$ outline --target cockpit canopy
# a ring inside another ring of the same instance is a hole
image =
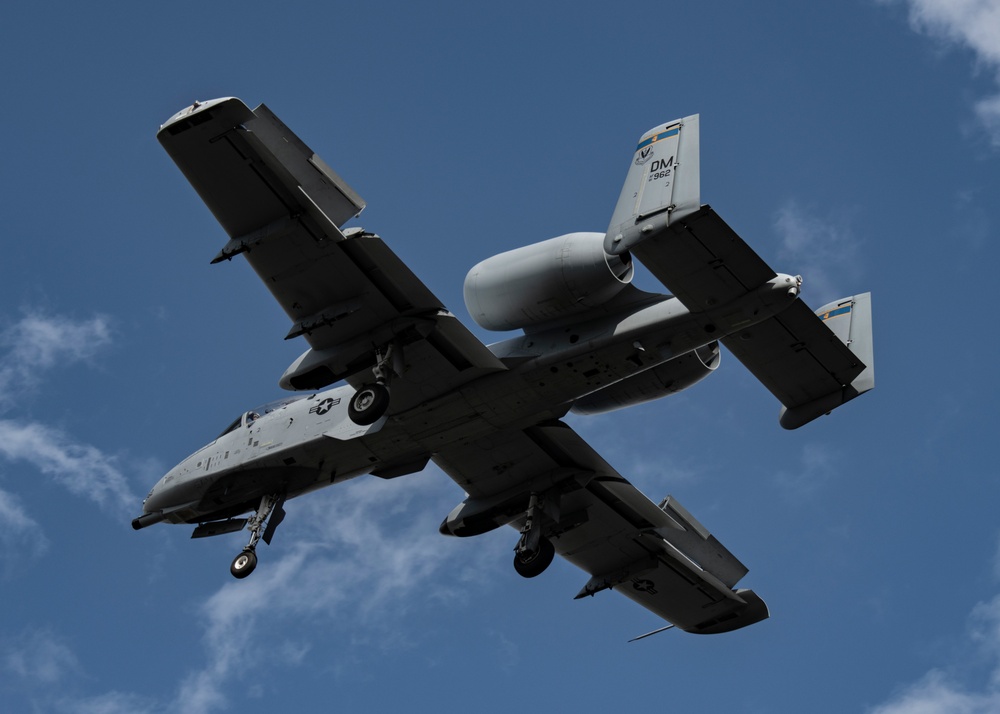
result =
[[[288,397],[273,401],[245,412],[238,417],[224,430],[219,435],[218,439],[228,434],[241,427],[250,427],[259,418],[272,412],[277,411],[295,402],[308,397],[309,395],[297,395],[292,397]]]

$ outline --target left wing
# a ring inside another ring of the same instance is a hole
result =
[[[392,344],[403,351],[406,375],[393,383],[393,413],[437,394],[441,394],[486,371],[505,369],[492,353],[447,310],[438,299],[377,236],[355,229],[343,232],[339,229],[366,206],[361,198],[263,104],[252,110],[237,98],[222,98],[190,106],[163,124],[157,137],[231,238],[212,262],[219,262],[243,254],[293,322],[286,339],[303,336],[312,349],[281,385],[293,389],[316,389],[372,367],[376,351]]]
[[[481,512],[495,524],[507,523],[521,529],[532,492],[544,496],[543,534],[555,547],[557,553],[591,575],[576,598],[613,588],[687,632],[706,634],[728,632],[768,618],[766,604],[752,590],[733,589],[748,569],[670,496],[657,506],[618,473],[564,422],[554,422],[521,430],[506,430],[478,441],[448,446],[431,458],[469,494],[468,502],[492,505]]]

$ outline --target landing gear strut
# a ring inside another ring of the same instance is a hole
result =
[[[542,508],[542,497],[536,493],[532,493],[530,499],[525,523],[521,530],[521,535],[516,546],[513,564],[517,573],[526,578],[532,578],[542,573],[551,563],[556,550],[550,540],[542,536],[540,519]]]
[[[400,372],[402,368],[401,361],[401,351],[391,344],[384,351],[376,350],[376,363],[372,371],[375,378],[375,383],[362,386],[351,399],[348,406],[348,413],[350,420],[359,425],[371,425],[384,415],[389,405],[390,396],[388,385],[391,374]]]
[[[252,573],[257,564],[257,557],[255,551],[258,542],[262,539],[269,545],[277,527],[284,518],[285,512],[282,506],[285,499],[283,494],[264,495],[257,510],[247,523],[247,527],[251,533],[250,540],[241,553],[236,556],[230,565],[230,571],[233,576],[239,579],[243,579]]]

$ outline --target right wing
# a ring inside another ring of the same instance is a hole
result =
[[[252,110],[237,98],[223,98],[193,105],[171,118],[157,133],[158,139],[231,238],[213,262],[221,262],[242,253],[294,324],[285,339],[303,336],[312,348],[300,373],[283,380],[283,386],[294,389],[316,389],[365,370],[374,364],[376,350],[392,344],[403,350],[406,375],[393,382],[393,413],[452,389],[486,371],[505,369],[498,359],[447,310],[438,299],[377,236],[355,229],[342,233],[340,227],[365,207],[363,200],[264,105]]]
[[[558,553],[591,576],[577,595],[577,599],[612,588],[682,629],[699,634],[722,633],[750,625],[769,617],[766,605],[752,590],[732,589],[747,572],[746,567],[670,496],[658,507],[615,470],[564,422],[554,422],[521,430],[502,431],[481,440],[449,445],[432,457],[436,464],[468,492],[471,503],[492,504],[480,511],[496,525],[509,524],[519,529],[523,524],[531,492],[545,493],[544,533]]]

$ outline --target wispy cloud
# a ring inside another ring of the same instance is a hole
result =
[[[798,464],[794,470],[780,469],[774,474],[774,480],[781,493],[791,501],[800,502],[809,498],[826,487],[836,478],[838,470],[837,456],[828,444],[820,443],[806,443],[801,447]]]
[[[1000,692],[966,692],[943,672],[935,670],[929,673],[919,682],[901,691],[889,702],[871,710],[871,714],[994,714],[1000,710]]]
[[[9,420],[0,420],[0,455],[12,461],[26,461],[74,494],[87,498],[116,513],[129,511],[135,507],[136,500],[128,486],[126,479],[117,467],[115,457],[107,455],[95,447],[75,442],[60,430],[37,423]]]
[[[144,696],[117,691],[112,691],[94,696],[67,695],[67,692],[74,691],[79,682],[88,678],[85,668],[69,645],[49,629],[27,629],[18,635],[0,639],[0,678],[7,687],[28,692],[35,711],[49,711],[67,714],[149,714],[164,710]]]
[[[399,625],[411,612],[441,600],[462,600],[450,590],[451,578],[438,577],[448,562],[455,568],[457,552],[437,531],[438,520],[451,508],[450,500],[438,505],[434,494],[444,493],[423,476],[386,483],[372,479],[359,480],[292,503],[280,537],[296,538],[298,542],[282,557],[272,560],[264,547],[259,553],[262,565],[248,580],[229,582],[208,598],[199,612],[204,624],[205,665],[192,672],[180,683],[172,710],[201,714],[225,708],[232,683],[244,680],[258,663],[254,641],[288,632],[283,648],[286,658],[268,657],[269,666],[299,662],[309,650],[307,634],[300,643],[294,640],[295,623],[305,621],[334,632],[351,624],[361,624],[383,647],[413,646],[400,638]]]
[[[45,371],[90,359],[112,343],[112,333],[109,317],[97,316],[82,320],[30,311],[0,332],[0,369],[0,410],[11,412],[15,399],[39,388]],[[136,501],[116,463],[116,459],[93,446],[79,443],[60,429],[34,422],[16,419],[0,419],[0,456],[12,461],[27,462],[75,494],[92,500],[117,514],[132,510]],[[9,539],[18,527],[23,531],[31,519],[23,510],[13,511],[15,501],[7,500],[6,531]],[[0,510],[0,528],[4,527],[4,513]]]
[[[836,285],[854,281],[860,272],[859,245],[849,225],[849,217],[844,215],[822,217],[794,201],[787,201],[775,214],[774,225],[781,242],[779,253],[782,264],[777,269],[801,274],[803,278],[803,295],[815,309],[825,303],[843,296],[844,288]]]
[[[991,714],[1000,711],[1000,594],[989,601],[977,604],[970,615],[970,643],[960,658],[967,661],[955,663],[951,668],[934,668],[916,682],[899,688],[888,701],[872,709],[870,714]],[[984,657],[989,665],[984,677],[978,665]],[[972,681],[975,676],[969,672],[981,674],[979,683]]]
[[[155,700],[135,692],[115,690],[92,696],[68,696],[88,673],[70,647],[48,630],[29,630],[16,637],[0,640],[0,676],[35,694],[35,701],[49,710],[71,714],[122,714],[126,712],[204,714],[229,709],[233,686],[267,688],[252,676],[260,668],[298,667],[307,662],[314,637],[350,637],[353,647],[344,649],[344,662],[326,662],[321,666],[333,672],[349,668],[359,646],[391,650],[417,646],[401,626],[415,615],[446,601],[450,607],[466,599],[451,589],[473,590],[488,578],[465,581],[455,574],[462,570],[461,554],[468,551],[437,532],[438,522],[462,493],[441,478],[419,477],[386,482],[369,477],[291,502],[277,538],[296,543],[278,554],[260,547],[261,566],[250,578],[240,581],[230,580],[206,599],[197,611],[203,634],[203,660],[181,679],[171,700]],[[505,667],[517,659],[517,648],[501,637],[499,658]]]
[[[80,670],[80,664],[72,650],[63,642],[48,630],[28,630],[15,637],[0,640],[0,665],[6,673],[29,685],[40,685],[49,686],[61,684],[69,675],[77,674]]]
[[[64,714],[150,714],[161,710],[145,698],[134,694],[114,691],[93,697],[75,697],[62,700],[55,705],[55,710]]]
[[[994,148],[1000,148],[1000,4],[995,0],[879,0],[884,3],[903,3],[908,7],[910,25],[916,31],[971,50],[979,67],[994,74],[998,87],[995,95],[979,100],[974,107],[977,117],[986,130]]]
[[[7,352],[0,357],[0,406],[7,406],[10,399],[36,388],[42,372],[51,368],[89,359],[112,342],[110,320],[102,315],[79,321],[62,316],[54,316],[30,311],[15,323],[0,332],[0,347],[5,348]]]
[[[39,524],[29,516],[16,496],[0,489],[0,560],[10,567],[15,561],[24,557],[35,557],[47,551],[48,543]]]

